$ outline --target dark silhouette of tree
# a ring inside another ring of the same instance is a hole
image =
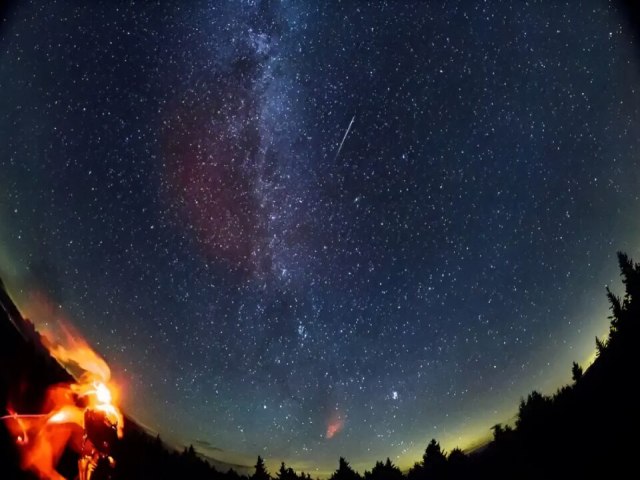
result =
[[[439,443],[433,438],[427,446],[421,463],[416,463],[413,468],[409,471],[408,479],[412,480],[431,479],[437,479],[442,478],[445,473],[447,465],[447,459],[445,454],[442,450]]]
[[[439,443],[433,438],[428,445],[423,456],[423,463],[425,468],[425,472],[429,475],[439,475],[444,469],[446,465],[446,456]]]
[[[192,444],[188,447],[185,447],[184,451],[183,452],[183,456],[184,456],[190,459],[193,459],[197,457],[195,450]]]
[[[227,480],[247,480],[247,478],[248,477],[239,475],[236,471],[231,468],[224,474],[224,478]]]
[[[621,272],[622,281],[625,288],[625,309],[628,309],[632,300],[638,300],[640,297],[640,263],[635,263],[630,259],[626,253],[618,252],[618,259]]]
[[[581,366],[576,362],[573,362],[572,367],[572,380],[576,383],[580,381],[583,375],[583,370]]]
[[[490,428],[493,432],[494,436],[494,440],[497,441],[502,437],[504,433],[504,429],[502,425],[502,424],[499,423]]]
[[[468,456],[459,448],[454,448],[449,454],[447,458],[447,465],[448,477],[454,479],[469,478],[469,471],[470,461]]]
[[[282,462],[279,470],[276,475],[277,480],[299,480],[299,477],[291,467],[287,468],[284,462]],[[302,475],[300,478],[304,478]]]
[[[608,317],[611,321],[610,326],[610,332],[617,331],[619,322],[621,317],[622,317],[623,311],[622,303],[619,297],[612,293],[608,286],[606,287],[607,297],[609,301],[610,307],[612,314]]]
[[[407,479],[410,480],[420,480],[423,478],[424,474],[424,470],[423,466],[421,462],[415,462],[414,464],[409,470],[407,474]]]
[[[340,457],[338,469],[334,472],[330,478],[330,480],[361,480],[360,475],[352,469],[348,462],[342,457]]]
[[[261,456],[257,456],[257,461],[255,467],[255,473],[251,476],[251,480],[270,480],[270,476],[265,466],[264,461]]]
[[[529,394],[526,400],[522,399],[520,403],[518,415],[516,422],[516,426],[520,429],[535,428],[537,420],[544,415],[549,405],[549,398],[534,390],[534,391]]]
[[[503,427],[503,425],[499,423],[490,428],[493,432],[494,436],[494,441],[498,443],[505,441],[510,440],[513,434],[513,430],[511,426],[507,425]]]
[[[391,462],[388,457],[385,463],[377,461],[371,472],[366,471],[364,475],[364,480],[401,480],[404,478],[402,473],[400,469]]]

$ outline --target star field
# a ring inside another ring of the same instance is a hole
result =
[[[0,272],[28,311],[35,291],[50,299],[109,361],[124,386],[126,411],[176,444],[188,444],[221,461],[251,465],[256,455],[316,472],[330,471],[343,454],[360,470],[387,456],[403,467],[412,464],[433,436],[447,448],[466,446],[512,415],[520,398],[534,388],[551,391],[569,378],[571,361],[584,362],[592,353],[594,336],[607,331],[604,285],[615,283],[615,250],[639,257],[638,176],[640,82],[637,45],[621,12],[606,1],[566,2],[493,2],[329,2],[246,1],[162,5],[30,1],[6,10],[0,38]]]

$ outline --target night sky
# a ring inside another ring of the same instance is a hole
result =
[[[445,2],[345,2],[289,1],[173,2],[165,5],[29,0],[6,10],[0,32],[0,273],[27,314],[50,302],[57,316],[64,316],[107,358],[123,388],[125,410],[175,445],[193,444],[200,452],[226,462],[251,465],[260,453],[273,471],[279,460],[316,474],[333,470],[342,454],[360,471],[387,456],[404,469],[418,459],[433,436],[447,449],[469,446],[515,413],[519,399],[535,388],[549,393],[570,378],[571,361],[586,362],[594,351],[594,337],[608,331],[605,284],[619,288],[615,252],[621,249],[640,259],[640,56],[627,19],[608,2]],[[44,313],[37,323],[47,329],[53,318]]]

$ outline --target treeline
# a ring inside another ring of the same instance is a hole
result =
[[[585,372],[576,362],[571,367],[573,382],[549,396],[534,391],[521,401],[514,425],[493,425],[493,440],[482,449],[468,454],[456,448],[447,454],[435,439],[427,445],[422,459],[404,473],[388,459],[378,462],[362,475],[354,470],[344,458],[340,458],[330,480],[449,480],[475,478],[509,479],[590,478],[623,478],[637,468],[634,437],[639,424],[639,409],[636,385],[638,378],[638,356],[636,351],[640,346],[640,264],[634,262],[626,255],[619,252],[618,257],[625,294],[620,298],[607,289],[607,296],[611,309],[609,334],[607,340],[596,338],[596,360]],[[219,471],[190,447],[181,452],[166,447],[159,437],[152,437],[128,421],[124,438],[115,447],[114,453],[117,463],[112,475],[113,479],[147,478],[152,479],[237,480],[311,480],[310,474],[296,472],[283,463],[272,478],[262,460],[259,456],[251,477],[242,476],[231,469],[224,472]],[[40,351],[24,341],[24,335],[17,333],[9,321],[1,321],[8,311],[0,307],[0,372],[3,382],[0,386],[0,402],[6,404],[10,382],[29,377],[33,405],[38,394],[62,374],[47,358],[40,358]],[[32,478],[17,468],[15,445],[0,425],[0,478],[17,479]],[[59,471],[69,479],[77,475],[76,459],[68,453],[61,461]]]
[[[624,290],[622,298],[617,296],[607,288],[606,293],[611,310],[609,334],[607,340],[595,338],[596,360],[585,372],[575,361],[571,367],[573,383],[560,388],[551,396],[534,391],[521,401],[514,425],[498,424],[492,427],[494,439],[483,448],[469,455],[457,448],[445,453],[435,439],[427,445],[422,459],[404,473],[388,459],[384,462],[377,462],[373,468],[361,475],[353,470],[345,459],[341,458],[330,480],[449,480],[475,478],[506,479],[593,478],[619,478],[634,477],[638,466],[635,437],[640,423],[640,404],[636,386],[639,380],[638,355],[640,348],[640,264],[633,262],[625,253],[618,253],[618,259]],[[267,480],[263,475],[251,480]]]

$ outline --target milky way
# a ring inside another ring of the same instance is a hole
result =
[[[615,253],[619,248],[639,258],[639,69],[637,46],[624,15],[606,2],[592,0],[583,4],[476,2],[378,2],[372,7],[360,2],[188,2],[178,7],[29,1],[5,11],[0,47],[0,272],[27,312],[35,294],[49,298],[108,360],[125,386],[125,406],[135,417],[175,444],[193,444],[203,453],[223,461],[250,465],[256,455],[320,473],[333,469],[342,454],[361,470],[388,456],[403,467],[413,463],[433,436],[447,447],[467,446],[514,413],[519,398],[535,388],[550,392],[569,378],[571,361],[585,362],[593,351],[593,337],[607,331],[605,284],[617,285]]]

